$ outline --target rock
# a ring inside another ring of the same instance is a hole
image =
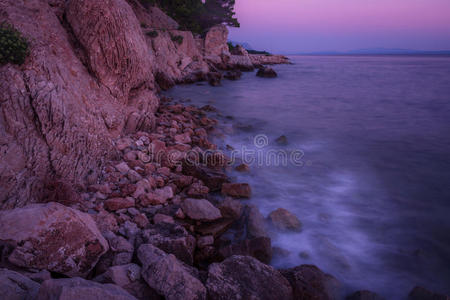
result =
[[[370,291],[364,290],[362,291],[358,291],[346,297],[346,300],[385,300],[377,294]]]
[[[154,289],[168,300],[175,300],[182,299],[189,300],[206,299],[206,290],[202,283],[188,271],[188,269],[171,254],[167,254],[163,251],[150,244],[144,244],[139,247],[137,254],[138,258],[142,264],[142,276],[149,286]]]
[[[257,207],[255,206],[249,206],[248,216],[247,227],[247,234],[249,238],[264,237],[269,237],[269,236],[267,232],[266,226],[264,218]]]
[[[222,187],[222,184],[228,182],[229,180],[225,173],[219,170],[214,170],[201,166],[195,164],[187,163],[183,163],[183,171],[188,175],[195,177],[199,179],[209,188],[211,192],[220,191]]]
[[[184,134],[175,135],[174,138],[175,142],[178,143],[187,144],[191,143],[191,138],[189,133],[182,133]]]
[[[208,200],[202,199],[196,199],[188,198],[183,201],[181,206],[185,214],[190,218],[194,220],[203,221],[212,221],[222,218],[221,211],[211,204]]]
[[[133,217],[133,222],[137,224],[140,228],[146,228],[150,223],[146,215],[142,213],[139,213]]]
[[[219,237],[221,235],[229,229],[234,221],[230,219],[220,219],[211,223],[205,223],[195,228],[196,232],[200,233],[202,235],[211,235],[215,238]]]
[[[108,249],[108,244],[97,228],[95,223],[89,215],[56,203],[34,204],[21,208],[17,208],[12,210],[0,211],[0,241],[10,245],[14,248],[7,260],[18,266],[28,268],[44,269],[70,276],[84,276],[94,267],[98,260]]]
[[[175,81],[166,74],[167,73],[161,72],[157,72],[155,76],[155,79],[157,83],[162,90],[166,91],[175,86]]]
[[[189,188],[187,192],[187,195],[191,197],[200,198],[204,198],[209,192],[209,188],[205,186],[202,183],[198,182],[194,182]]]
[[[256,76],[260,77],[269,78],[273,78],[277,77],[277,73],[271,68],[267,67],[263,67],[258,69]]]
[[[408,300],[449,300],[450,298],[450,297],[445,295],[434,293],[422,287],[418,286],[415,286],[411,291],[408,296]]]
[[[168,223],[173,224],[174,222],[174,221],[173,217],[164,214],[160,214],[158,213],[153,217],[153,221],[155,224],[164,223]]]
[[[242,214],[243,210],[242,204],[237,200],[235,200],[231,198],[226,198],[219,206],[219,208],[223,217],[225,217],[233,219],[239,219]]]
[[[245,183],[224,183],[222,186],[222,194],[236,198],[250,198],[251,196],[251,189],[249,184]]]
[[[207,33],[204,41],[204,45],[205,59],[209,62],[218,67],[224,67],[225,63],[229,60],[230,55],[227,43],[228,35],[228,28],[224,25],[218,25],[211,28]]]
[[[40,285],[32,280],[24,276],[19,273],[6,269],[0,269],[0,298],[4,299],[13,300],[19,300],[23,299],[27,300],[31,300],[35,299],[39,291]]]
[[[250,167],[246,164],[241,164],[235,167],[235,169],[236,171],[241,172],[248,172],[250,171]]]
[[[130,208],[135,206],[135,202],[134,198],[130,197],[125,197],[127,198],[114,198],[106,200],[104,203],[105,208],[111,211],[114,211],[122,209]]]
[[[288,141],[286,136],[285,135],[283,135],[279,137],[274,141],[279,145],[282,146],[284,146],[288,145]]]
[[[52,277],[50,272],[46,270],[41,270],[41,271],[29,273],[25,272],[23,274],[31,280],[40,284],[44,282],[46,280],[51,279],[51,277]]]
[[[136,298],[131,295],[119,286],[112,284],[102,284],[92,281],[85,280],[81,278],[67,278],[63,279],[53,279],[45,281],[41,286],[37,299],[38,300],[58,299],[65,300],[76,300],[80,299],[87,300],[110,299],[115,300],[136,300]]]
[[[222,74],[219,72],[209,72],[207,75],[208,81],[211,86],[219,86],[222,78]]]
[[[130,181],[134,183],[138,181],[142,180],[142,176],[137,172],[134,170],[129,170],[127,176],[130,180]]]
[[[242,74],[243,73],[239,70],[235,70],[231,71],[227,71],[224,76],[224,78],[231,80],[237,80],[241,78]]]
[[[130,263],[132,259],[134,251],[134,245],[128,241],[123,237],[110,233],[106,233],[105,236],[108,240],[110,246],[111,260],[111,265],[121,265]]]
[[[208,270],[208,277],[206,283],[209,298],[214,299],[256,299],[260,300],[285,299],[293,299],[293,294],[292,289],[288,281],[276,270],[272,267],[264,264],[253,258],[248,256],[233,256],[220,263],[211,264]]]
[[[181,226],[168,223],[160,223],[152,226],[149,229],[142,232],[142,238],[145,243],[151,244],[159,248],[169,254],[173,254],[180,260],[192,266],[193,260],[193,256],[195,248],[196,242],[195,238],[191,235]]]
[[[197,239],[197,247],[199,248],[203,248],[207,246],[210,246],[214,244],[214,237],[211,235],[207,235],[209,236],[202,236]]]
[[[224,259],[233,255],[251,256],[266,264],[269,264],[272,258],[273,253],[271,243],[271,239],[267,237],[259,237],[251,239],[246,239],[242,241],[224,246],[219,249],[219,253]]]
[[[311,265],[303,265],[288,269],[280,270],[281,274],[288,279],[293,288],[295,299],[338,299],[339,289],[339,283],[333,276],[323,273],[318,267]]]
[[[122,162],[118,164],[115,167],[117,170],[118,171],[122,174],[127,174],[130,170],[130,168],[126,162]]]
[[[286,56],[280,55],[275,55],[255,54],[250,54],[249,56],[251,60],[254,65],[259,65],[286,64],[290,64],[289,60]]]
[[[166,187],[160,189],[156,189],[152,192],[146,194],[139,197],[140,198],[140,202],[142,206],[154,205],[165,204],[169,199],[173,198],[173,189],[169,186],[164,186]]]
[[[117,232],[118,228],[117,220],[113,214],[108,212],[104,210],[102,210],[97,214],[92,216],[95,221],[98,228],[102,233],[107,231],[116,232]]]
[[[302,228],[302,224],[298,218],[293,214],[287,210],[282,208],[279,208],[269,214],[268,218],[275,228],[282,230],[288,230],[293,231],[300,232]]]

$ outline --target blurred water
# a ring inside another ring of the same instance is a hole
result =
[[[359,289],[370,289],[390,299],[403,299],[414,285],[421,285],[434,291],[450,294],[450,57],[303,57],[291,57],[294,65],[274,66],[279,75],[276,79],[257,78],[254,73],[246,73],[241,81],[224,81],[221,87],[190,85],[176,87],[166,94],[175,98],[190,98],[195,105],[209,104],[218,108],[223,126],[229,131],[224,143],[239,149],[243,147],[260,151],[301,149],[304,153],[303,166],[253,165],[250,174],[231,173],[238,181],[252,184],[253,196],[248,202],[257,205],[265,216],[278,207],[286,208],[297,215],[304,225],[301,233],[273,233],[273,245],[290,251],[289,257],[275,257],[272,263],[277,267],[288,267],[303,264],[314,264],[338,278],[348,291]],[[255,149],[253,137],[263,133],[269,137],[269,146]],[[285,146],[278,146],[273,142],[279,135],[286,135],[289,143]]]

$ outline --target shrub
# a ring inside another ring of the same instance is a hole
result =
[[[180,46],[183,42],[183,36],[179,35],[172,35],[171,38],[172,41],[178,43]]]
[[[24,38],[20,32],[16,30],[13,26],[5,23],[0,23],[0,65],[11,63],[19,65],[23,64],[25,60],[29,53],[29,46],[28,41]]]
[[[154,38],[158,37],[158,32],[155,30],[154,30],[147,32],[146,35],[152,38]]]
[[[142,22],[141,22],[140,26],[143,28],[146,28],[147,27],[146,23]]]

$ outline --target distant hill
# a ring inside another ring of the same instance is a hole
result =
[[[293,55],[450,55],[450,50],[433,51],[421,50],[404,49],[374,48],[368,48],[366,49],[360,49],[342,52],[343,51],[328,51],[306,52],[302,52],[296,53]]]

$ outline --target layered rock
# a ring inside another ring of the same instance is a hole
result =
[[[20,208],[0,212],[0,241],[8,246],[10,250],[7,257],[10,263],[20,267],[39,269],[44,269],[70,276],[84,276],[94,267],[98,260],[108,249],[108,244],[98,230],[93,220],[89,215],[56,203],[35,204]]]

